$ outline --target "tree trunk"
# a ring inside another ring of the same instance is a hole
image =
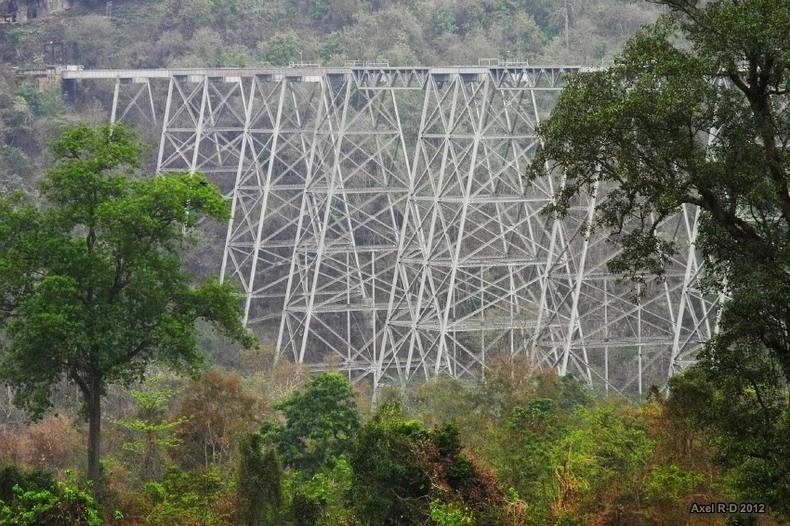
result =
[[[94,380],[91,384],[90,391],[87,395],[85,400],[87,408],[89,428],[88,435],[88,466],[87,479],[92,482],[91,494],[97,503],[100,492],[100,470],[101,438],[100,434],[101,430],[101,385],[98,380]]]

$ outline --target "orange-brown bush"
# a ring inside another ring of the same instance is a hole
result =
[[[187,389],[175,418],[185,418],[184,422],[174,434],[182,441],[173,451],[174,460],[186,469],[202,467],[207,468],[214,464],[222,464],[230,460],[231,451],[235,439],[243,433],[256,431],[259,424],[262,401],[242,390],[241,377],[237,375],[218,371],[209,371],[197,382]]]
[[[81,459],[79,453],[82,448],[75,430],[68,419],[62,416],[51,415],[36,423],[14,430],[9,431],[0,435],[0,461],[14,463],[25,469],[38,468],[59,472],[67,468],[71,468],[80,463]]]

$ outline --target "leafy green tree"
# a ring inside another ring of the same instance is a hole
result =
[[[270,37],[264,42],[259,42],[257,46],[258,55],[264,63],[279,66],[287,65],[292,61],[298,60],[304,47],[304,43],[298,33],[292,30],[287,30],[276,33]]]
[[[388,403],[382,405],[370,421],[358,433],[349,454],[349,460],[352,470],[351,497],[357,516],[363,523],[388,525],[425,524],[432,515],[448,524],[462,524],[472,517],[474,524],[487,524],[486,517],[496,517],[503,499],[492,474],[479,466],[462,451],[458,427],[452,424],[442,425],[428,432],[419,421],[407,420],[398,404]],[[501,520],[496,519],[491,524],[502,524]]]
[[[12,498],[0,501],[0,525],[27,526],[49,525],[54,526],[101,526],[102,522],[94,500],[88,493],[76,487],[74,480],[70,477],[67,482],[53,482],[50,477],[48,485],[40,473],[33,472],[26,475],[22,473],[20,483],[12,488]]]
[[[399,405],[388,403],[381,406],[373,417],[359,432],[350,451],[349,459],[352,469],[352,499],[357,516],[363,523],[387,525],[410,524],[422,524],[429,515],[428,507],[430,487],[430,479],[418,464],[414,456],[413,445],[427,436],[422,423],[412,420],[406,420]]]
[[[136,414],[132,417],[110,421],[132,435],[130,440],[122,445],[123,450],[133,453],[134,463],[142,480],[147,481],[158,478],[162,475],[165,464],[164,455],[165,450],[176,446],[179,441],[174,435],[176,429],[184,423],[187,418],[178,418],[173,421],[168,420],[167,416],[168,405],[173,395],[172,391],[165,387],[157,387],[155,378],[145,390],[132,390],[130,394],[137,404]],[[161,377],[157,379],[161,382]]]
[[[336,458],[343,454],[360,426],[360,418],[356,403],[356,394],[343,376],[337,373],[325,373],[313,377],[303,391],[298,391],[274,408],[283,412],[287,423],[283,426],[277,426],[269,422],[264,423],[262,430],[264,437],[271,443],[275,444],[286,465],[311,476],[324,467],[331,468]]]
[[[554,466],[551,461],[552,446],[558,439],[560,425],[552,399],[539,398],[531,401],[526,407],[515,406],[505,424],[492,433],[496,441],[496,453],[492,458],[498,475],[504,484],[516,489],[522,498],[537,505],[548,504],[552,496],[552,489],[554,478]]]
[[[451,7],[447,6],[439,6],[434,14],[434,18],[433,22],[434,26],[434,30],[437,35],[441,35],[447,33],[454,33],[458,29],[455,23],[453,12]]]
[[[69,109],[65,102],[62,90],[60,86],[56,84],[51,84],[38,91],[32,84],[26,83],[20,86],[16,91],[15,95],[24,99],[33,110],[35,115],[41,117],[60,117],[67,113]]]
[[[13,499],[15,495],[14,490],[17,486],[26,490],[34,490],[38,491],[47,490],[53,490],[56,485],[51,472],[36,468],[29,471],[24,471],[14,464],[5,464],[0,469],[0,501],[6,503],[10,503]]]
[[[291,497],[290,514],[296,524],[303,524],[311,526],[332,526],[340,524],[355,524],[353,509],[348,500],[352,478],[351,468],[347,460],[342,456],[336,460],[331,468],[325,468],[306,480],[299,472],[293,473],[288,482]]]
[[[301,491],[297,490],[292,493],[290,508],[290,515],[296,526],[315,526],[321,519],[324,512],[324,502],[318,497],[309,495]]]
[[[402,403],[409,413],[421,421],[428,428],[447,423],[455,423],[462,427],[463,432],[467,432],[477,424],[476,420],[479,414],[477,407],[479,400],[475,391],[456,378],[441,377],[436,379],[420,383],[409,388],[406,392],[406,396]]]
[[[692,429],[703,430],[714,435],[712,441],[715,445],[714,457],[723,466],[732,470],[729,477],[738,499],[759,498],[771,503],[771,508],[778,513],[788,514],[790,468],[787,461],[790,456],[790,418],[787,406],[787,387],[774,364],[766,363],[765,356],[737,349],[729,353],[720,352],[714,357],[710,351],[705,352],[699,365],[683,375],[670,379],[671,394],[667,402],[669,413],[688,421]]]
[[[9,189],[29,180],[33,172],[32,166],[28,157],[24,152],[17,148],[9,146],[5,146],[0,149],[0,192],[7,193]]]
[[[146,485],[139,512],[144,523],[153,526],[168,526],[180,524],[215,526],[233,524],[235,513],[233,506],[235,502],[229,498],[230,485],[215,467],[209,469],[187,472],[175,469],[168,472],[162,482],[151,482]]]
[[[196,373],[202,360],[196,341],[195,321],[202,318],[213,322],[219,331],[252,347],[254,339],[240,323],[240,308],[230,287],[211,279],[193,287],[191,276],[182,269],[181,254],[200,213],[220,219],[228,216],[228,207],[217,190],[200,175],[169,175],[146,179],[139,174],[140,157],[146,149],[131,131],[118,124],[92,128],[82,123],[66,130],[51,147],[55,165],[47,171],[41,190],[47,207],[27,205],[19,195],[0,197],[0,326],[5,332],[0,377],[15,389],[15,402],[39,418],[51,404],[53,389],[61,379],[78,386],[88,422],[88,479],[99,483],[101,400],[110,384],[128,385],[143,378],[149,362],[160,362],[185,372]]]
[[[790,205],[790,125],[788,97],[790,90],[790,11],[784,3],[768,0],[658,0],[668,11],[664,19],[633,37],[612,68],[576,76],[562,94],[552,117],[539,128],[544,145],[530,173],[538,177],[547,165],[566,178],[553,210],[565,214],[575,197],[601,183],[609,195],[598,207],[598,224],[610,228],[624,249],[609,267],[644,282],[649,274],[660,272],[676,247],[658,231],[659,222],[687,206],[698,206],[701,214],[697,247],[708,260],[704,285],[728,297],[721,308],[720,331],[708,344],[697,365],[695,396],[722,402],[714,405],[698,404],[700,424],[716,429],[727,464],[737,469],[741,497],[769,502],[774,510],[790,514],[790,468],[787,462],[790,365]],[[737,421],[737,433],[727,427]],[[714,406],[724,413],[711,413]]]
[[[647,434],[644,420],[628,408],[608,403],[593,409],[582,407],[575,412],[576,425],[563,429],[563,435],[552,450],[552,462],[555,468],[555,499],[554,508],[560,517],[565,514],[582,518],[591,523],[616,524],[641,524],[640,509],[644,490],[641,481],[652,457],[653,442]]]
[[[270,449],[264,450],[262,436],[251,432],[241,437],[239,448],[239,453],[236,477],[236,486],[239,497],[238,516],[238,524],[245,526],[272,525],[278,524],[279,518],[279,512],[283,502],[282,481],[282,468],[274,450]]]

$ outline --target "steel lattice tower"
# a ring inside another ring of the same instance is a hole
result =
[[[713,334],[716,299],[694,289],[701,265],[693,248],[699,211],[690,207],[662,224],[663,232],[682,246],[662,283],[650,285],[635,302],[632,288],[606,271],[606,262],[616,251],[604,232],[588,229],[596,204],[607,197],[605,187],[579,198],[568,217],[559,222],[541,212],[563,182],[552,177],[528,183],[522,176],[539,143],[534,129],[548,114],[571,67],[533,67],[517,64],[480,67],[414,68],[390,67],[104,71],[63,71],[63,80],[114,84],[111,119],[134,119],[158,138],[157,172],[200,171],[213,180],[232,201],[233,215],[227,228],[221,265],[221,278],[238,283],[243,293],[245,320],[267,344],[294,360],[320,370],[342,370],[357,378],[369,376],[375,385],[448,375],[462,378],[479,376],[493,354],[528,354],[536,365],[575,375],[606,390],[640,392],[651,383],[660,384],[693,361],[694,351]]]

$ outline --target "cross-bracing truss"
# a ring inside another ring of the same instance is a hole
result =
[[[566,75],[577,67],[492,67],[436,68],[315,68],[212,70],[84,71],[67,73],[75,78],[115,80],[111,118],[135,118],[159,128],[157,171],[200,171],[212,179],[232,201],[233,216],[228,225],[221,265],[222,279],[237,282],[243,292],[245,322],[280,353],[317,369],[343,370],[355,377],[371,376],[375,385],[437,376],[476,377],[494,354],[528,354],[537,366],[556,368],[607,390],[641,393],[651,383],[660,384],[693,361],[694,352],[712,335],[716,300],[694,289],[701,263],[693,248],[699,211],[691,207],[663,223],[663,232],[681,246],[663,282],[651,284],[635,302],[633,289],[606,271],[606,262],[617,250],[601,231],[588,229],[597,202],[606,197],[604,188],[580,199],[562,222],[541,213],[563,181],[551,177],[528,183],[522,176],[539,143],[534,128],[547,116]]]

